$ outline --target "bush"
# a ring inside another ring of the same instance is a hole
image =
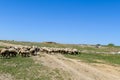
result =
[[[114,47],[115,45],[112,43],[110,43],[106,46],[110,47]]]

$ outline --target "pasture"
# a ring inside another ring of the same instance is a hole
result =
[[[65,48],[75,48],[81,51],[84,51],[77,55],[63,54],[47,54],[44,52],[40,52],[40,54],[36,56],[27,57],[23,57],[19,55],[16,56],[9,59],[0,59],[0,80],[86,80],[89,78],[91,78],[93,80],[97,80],[97,79],[93,77],[97,77],[101,80],[104,78],[104,80],[116,80],[120,79],[119,74],[120,74],[119,69],[120,71],[120,54],[109,54],[109,52],[116,52],[120,50],[120,47],[117,46],[113,47],[104,46],[101,48],[92,47],[88,46],[84,46],[69,44],[42,43],[30,42],[25,42],[7,41],[0,41],[8,44],[21,45],[27,46],[31,46],[46,47]],[[6,46],[0,45],[0,48],[4,48]],[[107,54],[103,54],[102,52],[107,52]],[[88,51],[84,53],[83,52],[85,51]],[[92,64],[96,64],[95,66]],[[111,71],[109,74],[109,70]],[[108,74],[110,75],[112,76],[108,76]],[[108,71],[105,70],[108,69]],[[98,52],[100,53],[95,53]],[[83,76],[86,75],[88,76]],[[102,68],[101,66],[102,64]],[[92,73],[94,74],[91,74]],[[100,75],[97,75],[98,74]],[[117,74],[119,75],[116,75]]]
[[[64,56],[69,58],[81,60],[88,63],[98,63],[109,64],[116,65],[120,65],[120,54],[102,54],[88,53],[82,53],[78,55],[66,55]]]

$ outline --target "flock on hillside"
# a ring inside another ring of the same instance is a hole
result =
[[[0,54],[1,58],[6,58],[17,57],[15,56],[19,55],[23,57],[26,57],[35,56],[42,53],[53,54],[59,53],[64,54],[68,54],[75,55],[80,53],[77,49],[65,48],[56,48],[48,47],[44,47],[30,46],[32,47],[26,46],[20,47],[12,46],[8,46],[10,47],[6,47],[2,49],[0,49]]]

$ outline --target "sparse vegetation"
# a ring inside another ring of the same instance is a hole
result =
[[[103,63],[114,64],[112,65],[116,64],[120,65],[120,55],[118,54],[102,54],[88,53],[82,53],[78,55],[65,55],[66,57],[75,59],[79,59],[86,62],[93,63]]]
[[[37,64],[30,58],[23,58],[19,56],[18,57],[9,59],[0,59],[0,71],[1,75],[3,73],[7,74],[8,73],[12,75],[15,79],[16,80],[52,80],[52,76],[55,76],[56,74],[56,77],[53,77],[58,80],[62,80],[62,76],[59,75],[59,70],[55,69],[56,70],[51,70],[51,69],[47,67],[42,65],[43,64]]]

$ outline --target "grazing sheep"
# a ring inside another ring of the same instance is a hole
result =
[[[30,52],[32,56],[36,56],[37,55],[37,51],[38,53],[40,49],[38,47],[34,47],[34,45],[30,50]]]
[[[10,54],[8,49],[2,49],[0,53],[2,58],[10,58]]]
[[[23,57],[30,57],[30,52],[29,51],[21,50],[20,49],[19,54]]]
[[[11,46],[7,47],[5,49],[1,49],[0,51],[0,55],[3,57],[8,58],[12,57],[16,57],[19,52],[19,56],[20,55],[23,57],[36,56],[38,52],[42,52],[50,54],[54,54],[58,53],[65,54],[75,55],[80,53],[77,49],[67,48],[59,48],[47,47],[43,47],[31,46],[33,47],[29,46],[18,47],[14,46]]]
[[[80,52],[76,49],[66,48],[55,48],[45,47],[41,47],[40,50],[41,52],[50,53],[50,54],[53,53],[58,53],[65,54],[69,54],[73,55],[74,53],[74,55],[79,53]]]
[[[34,56],[36,55],[36,53],[35,48],[31,48],[30,50],[30,54]]]
[[[16,57],[16,56],[18,52],[16,49],[12,48],[8,49],[11,57]]]

